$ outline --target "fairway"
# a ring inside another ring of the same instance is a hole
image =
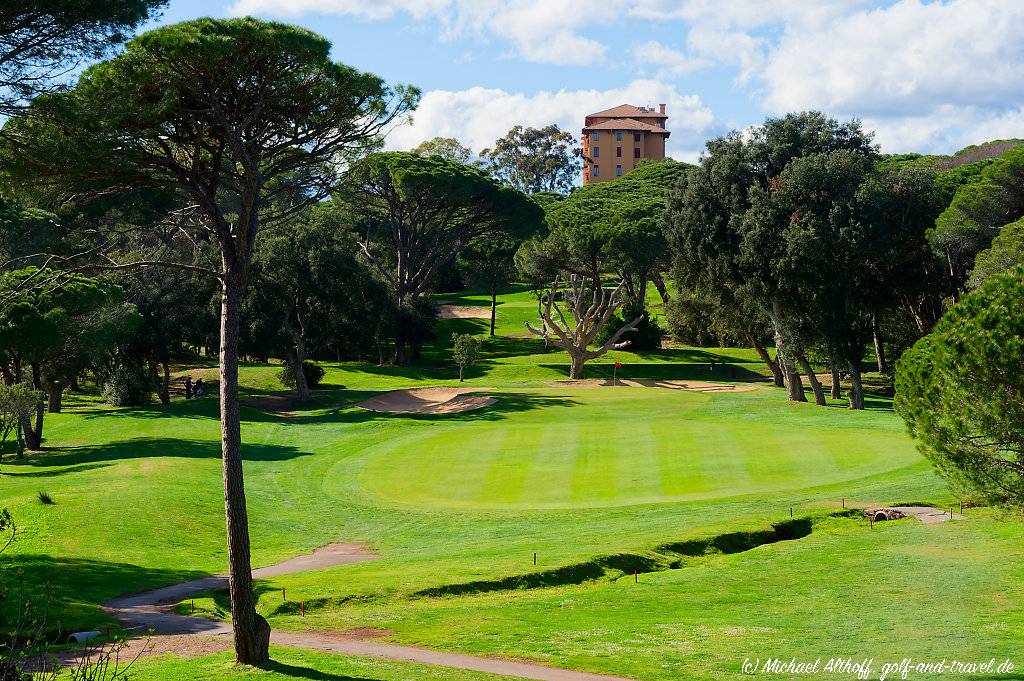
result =
[[[896,423],[881,424],[878,415],[838,412],[809,420],[800,410],[771,408],[777,401],[766,392],[732,395],[689,393],[664,388],[623,388],[586,390],[540,389],[492,393],[511,413],[411,421],[404,434],[360,451],[359,488],[375,502],[442,508],[567,508],[700,500],[778,492],[850,481],[912,465],[921,459]],[[348,474],[346,466],[335,473]]]

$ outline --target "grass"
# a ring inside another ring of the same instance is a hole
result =
[[[190,659],[181,659],[174,656],[140,660],[131,669],[130,678],[134,681],[178,681],[182,679],[193,681],[280,681],[286,679],[309,679],[315,681],[452,681],[500,681],[509,677],[413,664],[344,656],[282,647],[272,647],[271,652],[273,660],[269,665],[259,668],[235,665],[231,654],[225,653]]]
[[[544,385],[567,375],[567,359],[536,340],[512,336],[536,308],[531,293],[516,288],[500,297],[498,337],[486,340],[484,361],[467,372],[468,382],[499,398],[490,409],[447,417],[384,415],[351,407],[369,395],[395,388],[458,383],[449,348],[452,330],[480,332],[485,320],[445,320],[420,364],[403,368],[328,362],[323,389],[291,418],[243,408],[246,483],[255,566],[270,564],[335,541],[365,541],[381,559],[257,582],[258,607],[278,629],[387,627],[393,640],[456,651],[532,658],[559,665],[650,679],[730,677],[747,654],[982,655],[1010,654],[1022,631],[1021,523],[983,509],[972,511],[970,522],[925,527],[913,520],[875,525],[832,515],[846,502],[887,503],[911,499],[949,506],[956,499],[917,453],[886,398],[875,398],[864,412],[786,403],[783,392],[764,383],[751,393],[706,394],[646,388],[572,389]],[[225,562],[218,428],[213,398],[118,410],[77,394],[68,398],[65,413],[46,416],[46,453],[0,465],[2,500],[18,521],[18,540],[0,560],[51,602],[66,629],[92,628],[105,620],[97,605],[115,596],[223,571]],[[261,671],[229,669],[225,655],[195,660],[147,660],[142,678],[485,678],[319,654],[280,650],[283,669]],[[764,374],[753,350],[683,348],[645,353],[613,352],[587,368],[589,377],[609,376],[612,362],[622,361],[621,378],[727,380]],[[248,394],[278,392],[278,366],[247,365],[240,374]],[[814,528],[792,541],[761,542],[792,516]],[[197,613],[224,616],[223,594],[195,598]],[[485,305],[485,295],[444,296],[456,304]],[[35,496],[42,485],[60,503],[43,506]]]

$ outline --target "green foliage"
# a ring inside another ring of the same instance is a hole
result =
[[[500,184],[479,169],[436,156],[424,157],[408,152],[383,152],[370,155],[351,170],[339,199],[357,218],[359,231],[366,238],[360,245],[369,263],[381,280],[387,282],[394,299],[400,307],[397,319],[395,361],[404,364],[406,344],[411,343],[416,354],[418,343],[412,341],[413,335],[422,340],[425,336],[414,322],[429,319],[413,310],[439,271],[454,260],[467,244],[486,239],[517,239],[536,230],[543,217],[542,209],[520,191]]]
[[[697,347],[728,346],[737,345],[737,339],[727,334],[719,333],[716,314],[718,308],[711,299],[692,295],[684,292],[675,296],[665,305],[664,312],[668,329],[674,340],[680,343]]]
[[[435,329],[438,313],[437,307],[429,298],[419,297],[403,302],[398,308],[396,320],[396,326],[400,329],[404,339],[412,349],[412,359],[418,359],[424,344],[435,338]]]
[[[974,261],[974,265],[968,281],[968,287],[973,290],[979,289],[985,281],[993,276],[1009,272],[1024,264],[1024,217],[1001,228],[998,234],[993,240],[989,248],[978,253]]]
[[[287,357],[296,352],[313,355],[319,352],[343,352],[345,356],[356,357],[375,349],[375,340],[390,333],[388,325],[395,317],[395,306],[386,288],[373,274],[365,261],[358,257],[358,241],[346,212],[331,201],[301,210],[280,227],[266,233],[254,251],[250,285],[245,301],[245,326],[241,346],[249,355]]]
[[[149,376],[143,367],[137,363],[118,363],[108,374],[103,382],[102,395],[104,401],[113,406],[133,406],[143,404],[147,399],[154,387]]]
[[[947,479],[962,490],[976,491],[997,502],[1024,507],[1024,455],[1019,434],[1024,430],[1024,319],[1024,268],[1013,272],[988,279],[979,290],[964,297],[938,323],[932,333],[916,343],[899,361],[896,378],[896,407],[921,450]]]
[[[617,311],[599,332],[593,341],[595,345],[601,346],[606,342],[621,328],[637,317],[642,315],[643,319],[638,324],[624,339],[629,341],[629,351],[646,351],[660,349],[664,332],[650,313],[634,301],[630,300]]]
[[[539,129],[517,125],[495,143],[494,147],[480,151],[482,166],[500,181],[525,193],[554,192],[568,193],[574,186],[579,170],[579,143],[573,135],[559,129],[558,125],[552,124]]]
[[[664,161],[643,164],[621,178],[580,188],[564,199],[547,205],[546,211],[549,233],[527,242],[516,258],[520,268],[532,282],[549,284],[559,271],[568,271],[595,280],[611,270],[626,280],[627,295],[632,299],[641,302],[652,272],[666,264],[667,245],[658,223],[668,193],[691,165]]]
[[[23,443],[21,437],[20,427],[23,423],[27,422],[43,399],[42,393],[33,389],[30,385],[23,383],[5,384],[0,382],[0,458],[2,455],[4,446],[11,433],[16,433],[17,441],[17,453],[20,458],[23,452]],[[0,515],[0,532],[3,532],[4,518]]]
[[[463,145],[456,138],[443,137],[439,136],[423,142],[411,150],[414,153],[424,156],[437,155],[447,160],[462,163],[468,163],[473,154],[471,150]]]
[[[307,360],[303,362],[303,371],[308,387],[312,389],[318,387],[321,383],[326,373],[324,369],[313,361]],[[292,367],[290,363],[285,363],[278,375],[279,381],[287,388],[294,389],[296,385],[295,375]]]
[[[937,218],[933,229],[928,236],[933,246],[947,261],[955,287],[962,287],[978,253],[987,248],[1003,226],[1024,217],[1024,146],[1015,146],[1006,151],[998,158],[982,164],[979,172],[968,175],[956,189],[949,206]]]
[[[472,366],[480,359],[482,344],[481,340],[477,337],[470,334],[463,334],[457,333],[453,335],[453,347],[452,351],[454,361],[459,368],[460,380],[463,380],[465,369]]]
[[[52,86],[52,81],[65,75],[83,61],[100,58],[125,39],[128,33],[154,15],[168,0],[77,0],[73,2],[46,0],[8,0],[0,5],[0,113],[11,115],[21,101]]]

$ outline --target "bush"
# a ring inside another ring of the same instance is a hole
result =
[[[620,342],[629,341],[628,350],[639,351],[659,349],[662,341],[663,331],[650,314],[639,305],[628,303],[628,304],[616,312],[594,340],[595,344],[602,345],[608,341],[614,333],[638,316],[644,315],[643,319],[637,326],[635,331],[627,332],[620,338]]]
[[[38,499],[42,504],[47,505],[52,505],[55,503],[51,495],[44,491],[39,491],[37,495]]]
[[[698,297],[680,293],[665,306],[665,318],[672,338],[682,344],[697,347],[728,347],[745,343],[727,334],[720,333],[714,307],[705,300]]]
[[[146,401],[151,390],[150,378],[140,366],[119,365],[108,375],[103,385],[102,394],[104,401],[113,406],[130,406],[142,404]]]
[[[314,362],[307,360],[303,362],[303,373],[306,379],[307,385],[310,389],[314,389],[320,385],[325,375],[325,370]],[[291,363],[286,363],[279,373],[279,380],[286,388],[293,389],[296,387],[296,383],[294,374]]]

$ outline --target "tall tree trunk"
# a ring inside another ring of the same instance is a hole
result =
[[[47,384],[47,395],[48,399],[47,408],[48,413],[52,414],[61,412],[62,404],[62,396],[64,388],[64,381],[54,381]]]
[[[311,393],[304,372],[303,366],[305,359],[305,350],[304,343],[300,337],[296,334],[295,339],[295,344],[288,354],[288,360],[293,372],[295,380],[297,398],[301,401],[308,401],[311,397]]]
[[[12,385],[16,383],[15,376],[10,367],[3,363],[0,367],[0,377],[5,385]]]
[[[808,379],[817,405],[822,406],[826,406],[827,402],[820,383],[817,378],[816,374],[803,353],[802,352],[797,355],[797,360],[801,368]]]
[[[787,400],[797,402],[806,402],[808,398],[804,395],[802,381],[793,361],[787,354],[784,349],[782,336],[776,324],[774,334],[777,352],[776,356],[782,373],[784,382],[787,392]]]
[[[460,365],[459,368],[459,381],[462,382],[464,381],[464,366]]]
[[[491,287],[491,303],[490,316],[489,337],[495,337],[496,308],[496,292],[497,286],[493,281]]]
[[[584,375],[584,364],[585,360],[582,354],[570,354],[571,360],[570,374],[569,379],[582,379]]]
[[[831,381],[831,399],[841,399],[841,378],[838,363],[834,360],[830,361]]]
[[[877,312],[873,312],[871,316],[871,324],[878,372],[884,374],[886,371],[886,367],[885,352],[881,329]]]
[[[160,385],[159,397],[162,404],[169,405],[171,401],[170,388],[171,382],[169,362],[166,358],[161,362],[162,372],[162,377]]]
[[[256,664],[266,662],[269,658],[270,626],[255,609],[250,556],[250,546],[243,474],[238,387],[238,341],[241,313],[241,301],[244,285],[244,275],[225,267],[222,295],[220,339],[220,408],[223,474],[229,577],[229,592],[236,658],[239,663]]]
[[[667,304],[670,300],[670,296],[667,290],[667,288],[660,272],[656,269],[653,269],[651,275],[652,280],[664,304]]]
[[[861,372],[857,360],[847,362],[851,376],[851,389],[848,396],[849,402],[849,408],[860,410],[864,409],[864,395]]]
[[[772,359],[764,346],[755,335],[749,333],[745,335],[748,342],[755,350],[760,358],[768,367],[772,374],[774,385],[782,388],[785,384],[784,378],[778,362]]]
[[[36,407],[34,426],[29,418],[24,421],[24,435],[26,448],[30,450],[37,450],[41,449],[43,431],[45,408],[45,404],[40,399]],[[35,390],[43,390],[41,376],[41,372],[38,364],[31,364],[32,381],[32,385]]]
[[[22,422],[19,420],[16,426],[16,440],[17,448],[16,459],[23,459],[25,455],[24,431]]]

